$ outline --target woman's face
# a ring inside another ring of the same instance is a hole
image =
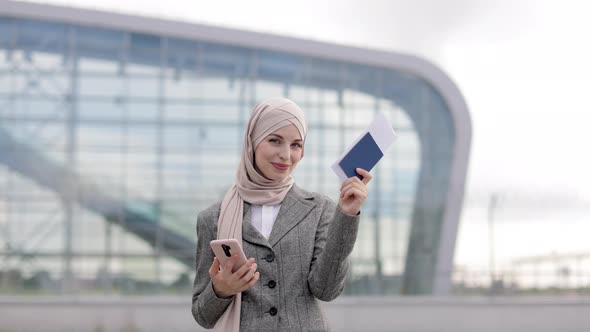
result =
[[[303,142],[295,125],[289,125],[278,130],[268,135],[256,148],[254,152],[255,162],[255,167],[265,178],[275,181],[280,181],[288,177],[295,168],[302,156],[303,146]]]

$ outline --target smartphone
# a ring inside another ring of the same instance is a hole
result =
[[[232,267],[232,272],[234,272],[246,263],[247,259],[243,251],[241,246],[236,239],[222,239],[218,240],[213,240],[209,243],[215,255],[219,260],[222,266],[231,258],[234,253],[238,253],[238,262]]]

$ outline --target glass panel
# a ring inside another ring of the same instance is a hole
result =
[[[124,119],[127,114],[125,105],[113,98],[86,98],[82,97],[79,101],[79,116],[80,120],[90,122],[98,120],[111,120],[120,121]]]
[[[79,81],[79,93],[82,98],[87,96],[90,97],[122,97],[127,90],[127,83],[125,77],[97,74],[88,74],[80,76]]]

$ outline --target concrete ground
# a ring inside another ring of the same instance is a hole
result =
[[[420,331],[445,332],[477,331],[494,332],[504,331],[515,332],[575,332],[590,331],[590,297],[539,297],[388,297],[384,298],[366,297],[342,297],[323,306],[333,331]],[[0,332],[141,332],[188,331],[204,331],[193,320],[190,310],[190,297],[6,297],[0,297]]]

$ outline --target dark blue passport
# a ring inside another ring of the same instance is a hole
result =
[[[369,132],[365,134],[339,163],[340,166],[344,172],[348,177],[356,176],[362,179],[362,177],[356,173],[356,168],[361,168],[370,171],[382,157],[383,153]]]

